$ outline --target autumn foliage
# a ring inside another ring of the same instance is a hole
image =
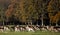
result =
[[[10,4],[8,5],[8,8],[5,10],[5,16],[9,20],[9,18],[12,18],[13,15],[15,19],[18,19],[19,21],[21,21],[21,22],[25,22],[25,23],[31,22],[32,23],[34,21],[34,22],[38,20],[43,20],[44,21],[44,19],[48,19],[49,18],[50,23],[57,23],[60,20],[60,0],[10,0]],[[48,14],[46,15],[46,14]],[[47,15],[49,15],[47,16]],[[7,4],[7,3],[6,3]]]

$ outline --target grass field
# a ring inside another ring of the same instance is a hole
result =
[[[0,32],[0,35],[60,35],[60,32],[51,32],[47,31],[45,32],[39,31],[35,31],[37,32]]]

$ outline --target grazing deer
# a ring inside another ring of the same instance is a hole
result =
[[[19,26],[17,25],[15,28],[15,32],[19,32],[20,30]]]
[[[0,32],[3,32],[3,26],[0,26]]]
[[[4,26],[4,31],[10,31],[10,29],[6,26]]]
[[[34,32],[33,28],[28,26],[26,28],[27,31],[31,31]]]

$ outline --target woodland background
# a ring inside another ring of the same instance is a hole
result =
[[[42,25],[54,25],[55,26],[56,25],[57,27],[57,24],[60,25],[60,0],[0,0],[0,25],[17,25],[15,24],[24,25],[30,25],[28,24],[32,25],[36,25],[36,24],[44,26]]]

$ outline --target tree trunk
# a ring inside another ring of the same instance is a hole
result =
[[[3,27],[4,25],[4,20],[3,22]]]
[[[3,22],[3,32],[4,30],[4,20]]]
[[[28,25],[30,25],[30,22],[28,22]]]
[[[25,25],[28,25],[26,23],[25,21]]]
[[[58,26],[57,21],[56,22],[56,26]]]
[[[51,27],[51,23],[52,23],[50,18],[50,25]]]
[[[43,13],[41,16],[42,25],[43,27]]]
[[[57,26],[58,26],[57,22],[56,25]]]
[[[32,26],[32,21],[30,22],[31,24]]]

